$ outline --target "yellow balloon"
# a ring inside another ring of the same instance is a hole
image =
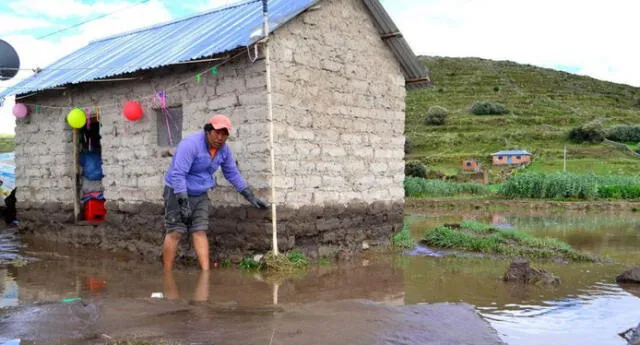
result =
[[[78,108],[74,108],[67,114],[67,118],[66,118],[69,125],[73,128],[82,128],[86,123],[86,115],[85,113],[82,109]]]

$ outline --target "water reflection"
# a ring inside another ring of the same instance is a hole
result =
[[[11,266],[4,268],[0,268],[0,308],[16,306],[19,304],[19,290],[18,285],[15,280],[15,270],[13,273]]]
[[[201,270],[197,276],[197,280],[191,298],[191,302],[205,302],[209,300],[210,280],[210,271],[203,271]],[[178,300],[180,297],[180,291],[176,282],[174,272],[170,270],[163,272],[163,277],[164,297],[168,300]]]

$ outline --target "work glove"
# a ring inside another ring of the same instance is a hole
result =
[[[263,201],[257,198],[250,189],[251,188],[246,188],[239,193],[254,207],[260,209],[267,209],[267,204]]]
[[[182,220],[182,222],[186,224],[190,224],[191,220],[192,212],[190,206],[188,197],[187,193],[178,193],[176,195],[178,203],[180,213]]]

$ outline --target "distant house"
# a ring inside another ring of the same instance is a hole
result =
[[[500,151],[492,154],[492,161],[493,165],[516,165],[527,164],[531,162],[531,153],[524,150],[509,150],[505,151]]]
[[[477,160],[473,159],[467,159],[462,162],[462,170],[466,172],[479,172],[481,167],[481,165]]]

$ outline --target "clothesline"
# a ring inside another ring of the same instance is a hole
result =
[[[199,84],[201,81],[203,76],[209,73],[216,76],[218,73],[218,68],[233,60],[245,52],[240,52],[228,57],[222,61],[216,64],[210,65],[206,68],[195,74],[195,76],[187,78],[173,85],[166,88],[162,91],[156,91],[151,95],[142,98],[140,102],[142,104],[153,106],[157,105],[156,101],[159,92],[164,92],[164,96],[166,97],[166,92],[177,88],[192,80]],[[96,104],[88,106],[55,106],[23,102],[24,105],[31,107],[35,110],[36,113],[43,109],[62,109],[67,110],[70,108],[90,109],[97,108],[101,109],[113,107],[121,107],[125,101],[119,101],[105,104]]]

